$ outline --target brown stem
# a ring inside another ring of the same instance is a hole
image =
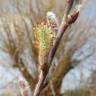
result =
[[[44,75],[42,71],[41,73],[40,71],[39,80],[36,86],[33,96],[39,96],[41,91],[42,91],[43,84],[46,78],[47,74]]]

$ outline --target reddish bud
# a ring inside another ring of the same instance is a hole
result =
[[[67,4],[68,2],[69,4],[73,2],[73,0],[67,0]]]
[[[20,80],[19,82],[20,88],[24,89],[25,88],[25,84],[24,81]]]

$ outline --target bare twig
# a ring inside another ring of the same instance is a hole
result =
[[[43,86],[42,86],[44,81],[45,81],[47,74],[45,74],[45,75],[41,72],[39,76],[39,80],[36,86],[33,96],[39,96]]]

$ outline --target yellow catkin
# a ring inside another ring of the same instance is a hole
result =
[[[50,26],[46,23],[42,23],[38,25],[34,28],[33,32],[34,30],[35,43],[33,44],[37,44],[35,46],[37,47],[39,55],[38,54],[38,59],[40,67],[42,67],[45,63],[46,65],[46,60],[47,62],[49,52],[53,44],[54,34],[52,31]]]

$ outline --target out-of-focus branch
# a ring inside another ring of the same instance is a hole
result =
[[[71,11],[71,9],[70,6],[73,6],[71,5],[69,6],[69,3],[68,6],[67,8],[68,8],[66,12],[65,12],[60,26],[59,31],[57,35],[56,41],[55,42],[49,54],[47,63],[49,66],[49,68],[45,71],[47,72],[43,73],[41,71],[39,78],[39,80],[36,86],[33,96],[39,96],[42,90],[42,87],[46,78],[47,75],[50,67],[55,54],[57,50],[63,35],[68,27],[76,21],[78,17],[79,13],[80,12],[76,10],[76,12],[75,10],[72,14],[71,13],[69,17],[68,14],[70,9]],[[66,20],[65,17],[65,16],[67,16]],[[73,1],[75,0],[70,0]]]
[[[33,90],[35,86],[34,85],[36,84],[36,80],[34,79],[33,78],[32,75],[29,72],[27,66],[25,66],[25,64],[24,64],[23,60],[20,58],[19,54],[22,50],[25,50],[23,48],[24,47],[24,44],[25,42],[23,42],[23,45],[22,48],[19,48],[19,46],[18,47],[16,47],[16,51],[14,52],[13,58],[17,59],[18,62],[17,61],[15,67],[18,67],[24,77],[29,83],[30,86],[32,86],[30,87],[32,91]],[[30,30],[29,31],[28,25],[25,19],[24,19],[24,17],[22,16],[22,12],[19,7],[19,8],[18,3],[16,7],[17,8],[18,12],[21,17],[21,18],[24,24],[25,30],[28,38],[28,40],[31,46],[30,47],[31,50],[30,50],[32,54],[31,54],[31,57],[34,57],[35,60],[36,62],[36,57],[35,54],[36,52],[35,52],[36,50],[34,49],[34,45],[33,45],[33,38],[31,36]],[[31,4],[33,2],[30,0],[30,3],[29,4]],[[31,5],[29,7],[31,7]],[[30,9],[33,12],[31,9],[33,8]],[[16,27],[15,24],[14,25]],[[37,73],[37,71],[36,72]],[[24,41],[25,41],[25,40]],[[14,43],[15,44],[15,43]]]
[[[24,64],[21,58],[19,58],[19,64],[18,62],[17,66],[21,72],[24,77],[29,83],[31,90],[33,90],[35,86],[34,86],[36,83],[37,82],[33,79],[32,74],[31,76],[27,68]]]

